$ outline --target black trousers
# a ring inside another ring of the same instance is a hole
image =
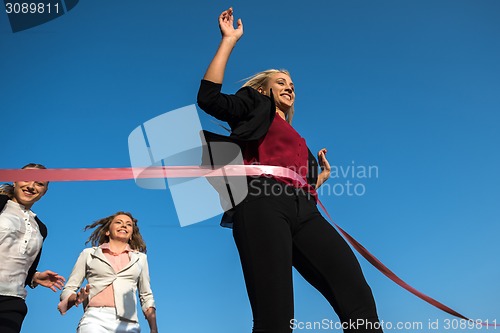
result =
[[[21,330],[22,323],[27,313],[27,307],[25,302],[22,298],[9,296],[0,296],[0,333],[19,333]]]
[[[253,314],[253,333],[291,333],[294,316],[292,274],[292,266],[327,299],[343,324],[344,332],[381,332],[374,299],[370,288],[365,280],[359,264],[352,250],[331,224],[327,222],[319,212],[314,199],[304,192],[282,184],[270,179],[255,187],[247,199],[235,208],[233,234],[239,253],[248,294]]]

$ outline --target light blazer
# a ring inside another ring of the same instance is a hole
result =
[[[72,294],[77,292],[86,278],[90,287],[89,300],[109,285],[113,285],[115,305],[118,316],[133,321],[138,322],[137,309],[137,301],[136,292],[138,289],[142,310],[145,311],[150,307],[155,307],[155,303],[150,285],[150,281],[147,257],[144,253],[133,251],[129,252],[130,261],[120,272],[115,272],[113,268],[106,258],[100,247],[86,248],[81,253],[63,290],[60,297],[61,301],[66,299]]]

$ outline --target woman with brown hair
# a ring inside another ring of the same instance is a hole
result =
[[[48,181],[17,181],[12,184],[5,184],[0,187],[0,315],[0,333],[16,333],[21,331],[22,323],[27,313],[27,308],[25,300],[27,293],[25,286],[35,287],[40,285],[55,291],[62,289],[65,279],[56,273],[49,270],[38,272],[37,268],[41,255],[43,242],[47,235],[47,228],[31,209],[34,203],[41,199],[48,190]],[[21,169],[46,169],[42,164],[29,163]]]
[[[155,304],[151,288],[146,250],[146,245],[139,231],[137,220],[129,212],[119,212],[86,226],[85,230],[94,229],[88,240],[93,246],[82,251],[64,288],[60,297],[61,301],[58,306],[59,311],[63,314],[71,307],[84,303],[85,312],[77,328],[77,333],[99,333],[112,332],[116,333],[135,332],[140,332],[137,313],[137,301],[136,294],[138,290],[141,307],[148,322],[151,333],[157,333],[157,328]],[[85,278],[89,282],[85,287],[81,287]]]

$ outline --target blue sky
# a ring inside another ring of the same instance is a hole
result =
[[[33,161],[53,168],[130,167],[127,138],[142,123],[166,112],[195,103],[198,84],[219,42],[218,14],[231,5],[243,20],[245,33],[229,61],[223,91],[236,92],[242,79],[267,68],[288,68],[298,89],[294,125],[314,152],[326,146],[329,160],[338,168],[377,168],[371,177],[332,177],[320,198],[336,221],[408,283],[467,316],[480,319],[500,322],[499,210],[500,122],[500,3],[494,0],[344,1],[233,2],[85,0],[60,18],[28,30],[12,34],[5,12],[0,12],[0,113],[4,142],[0,168],[16,168]],[[119,210],[132,211],[147,243],[153,289],[156,296],[159,328],[163,332],[251,332],[251,312],[231,231],[218,227],[219,217],[181,229],[169,190],[144,190],[131,181],[51,182],[48,194],[32,208],[50,228],[39,270],[52,269],[67,277],[88,236],[83,226]],[[382,321],[423,324],[423,328],[398,330],[409,332],[442,332],[455,320],[403,290],[360,258],[361,264],[374,293]],[[75,308],[62,318],[57,311],[58,295],[41,287],[28,293],[29,313],[22,332],[66,332],[74,330],[83,310]],[[297,321],[338,320],[326,301],[298,275],[294,274]],[[340,194],[350,181],[363,195]],[[221,132],[201,111],[202,124],[206,129]],[[437,329],[427,327],[429,322],[438,322]],[[483,330],[456,330],[476,333]],[[148,323],[141,321],[145,333]]]

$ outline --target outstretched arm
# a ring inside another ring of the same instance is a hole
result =
[[[221,13],[219,17],[219,27],[221,32],[222,38],[217,51],[204,76],[204,79],[212,82],[221,84],[223,81],[225,69],[230,55],[237,42],[243,34],[243,25],[241,19],[237,19],[237,28],[234,28],[234,22],[233,9],[231,8]]]
[[[64,286],[65,278],[54,272],[49,270],[42,272],[36,272],[33,277],[32,285],[35,286],[40,285],[50,289],[56,293],[57,289],[61,290]]]

